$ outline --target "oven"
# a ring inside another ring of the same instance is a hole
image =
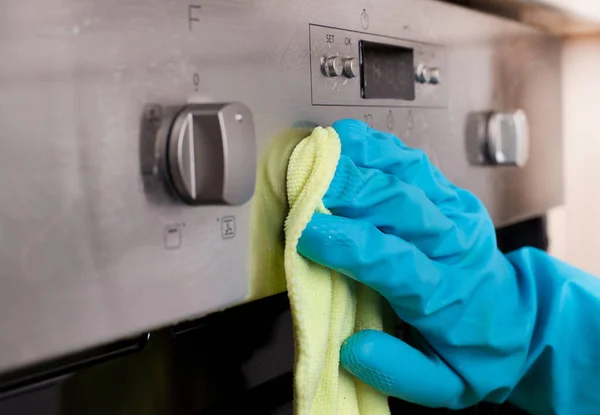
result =
[[[257,163],[268,144],[283,131],[297,125],[328,125],[340,118],[354,117],[426,151],[430,158],[453,182],[474,192],[487,205],[504,247],[516,247],[535,234],[533,244],[545,244],[544,214],[563,200],[561,148],[560,38],[523,24],[433,0],[102,0],[4,0],[0,18],[0,292],[0,370],[1,413],[36,392],[47,413],[122,413],[220,414],[239,413],[258,404],[256,413],[287,413],[290,407],[293,345],[288,303],[280,289],[255,290],[253,284],[252,216]]]

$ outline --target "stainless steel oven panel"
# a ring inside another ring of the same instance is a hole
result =
[[[376,128],[392,131],[411,145],[423,148],[452,180],[476,193],[486,203],[497,226],[540,213],[562,202],[561,151],[560,40],[517,23],[428,0],[329,0],[325,1],[239,0],[3,0],[0,7],[0,313],[0,371],[12,369],[225,308],[246,300],[248,292],[250,202],[242,206],[188,206],[169,197],[160,186],[148,185],[140,173],[141,127],[149,104],[167,106],[207,102],[241,102],[253,113],[259,152],[277,133],[299,122],[329,124],[342,117],[365,119]],[[439,102],[413,108],[386,102],[379,106],[362,105],[352,89],[352,97],[323,91],[311,65],[311,40],[320,26],[336,27],[360,37],[379,36],[443,48],[445,56]],[[470,166],[464,147],[467,115],[474,111],[502,111],[522,108],[528,116],[531,140],[530,157],[524,169]],[[235,237],[225,233],[234,222]]]

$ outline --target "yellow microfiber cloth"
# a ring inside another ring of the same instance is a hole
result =
[[[282,132],[273,138],[262,152],[258,165],[255,191],[252,201],[251,237],[250,289],[249,301],[259,299],[286,291],[286,282],[284,264],[284,250],[285,246],[284,225],[288,209],[286,185],[286,177],[290,156],[298,143],[311,134],[312,128],[291,128]]]
[[[389,414],[387,397],[354,378],[339,365],[341,344],[355,332],[364,329],[383,330],[383,314],[386,305],[380,296],[367,287],[298,255],[297,243],[314,212],[330,213],[323,204],[322,200],[334,176],[341,150],[341,144],[335,129],[318,127],[295,147],[289,160],[287,175],[287,191],[289,210],[285,223],[284,263],[288,294],[290,300],[294,326],[296,360],[294,383],[295,415],[367,414],[372,415]]]

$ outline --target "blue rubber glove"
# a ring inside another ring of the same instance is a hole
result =
[[[535,249],[525,248],[505,256],[497,249],[494,227],[485,208],[474,195],[451,184],[429,161],[423,152],[407,147],[392,135],[373,130],[362,122],[344,119],[333,124],[342,141],[342,154],[335,176],[324,199],[333,216],[315,214],[299,241],[298,252],[314,261],[336,270],[375,289],[389,301],[396,313],[419,332],[419,344],[411,345],[382,332],[362,331],[348,339],[342,348],[341,361],[345,368],[366,383],[390,395],[430,407],[462,408],[484,401],[500,403],[507,400],[534,414],[600,414],[600,281]]]

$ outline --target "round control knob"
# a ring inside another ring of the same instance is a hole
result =
[[[513,112],[491,112],[475,113],[470,115],[467,126],[467,135],[469,154],[469,159],[476,164],[501,165],[510,165],[521,167],[525,165],[529,156],[529,132],[526,114],[521,109]]]
[[[342,76],[344,69],[344,63],[342,58],[338,56],[329,56],[324,59],[322,65],[323,72],[326,76],[331,77]]]
[[[529,154],[529,135],[527,118],[523,111],[519,110],[511,113],[491,113],[488,119],[487,126],[487,154],[488,158],[492,164],[523,166],[527,161]]]
[[[256,169],[256,148],[252,115],[247,107],[238,103],[228,104],[197,104],[185,106],[175,117],[169,133],[166,150],[167,154],[167,169],[174,189],[183,201],[191,205],[216,204],[240,205],[249,200],[254,192]]]
[[[352,57],[348,57],[343,59],[343,69],[344,75],[348,78],[352,78],[358,76],[359,72],[359,67],[357,59]]]

